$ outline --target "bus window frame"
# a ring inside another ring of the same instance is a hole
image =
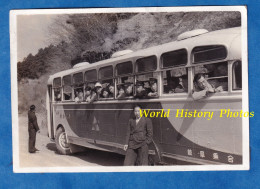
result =
[[[211,44],[209,45],[202,45],[205,46],[221,46],[225,47],[226,53],[226,57],[223,59],[215,59],[203,61],[198,62],[194,62],[194,49],[197,47],[203,47],[201,46],[195,46],[191,49],[190,54],[191,55],[190,58],[191,65],[197,65],[206,63],[211,62],[216,62],[223,61],[221,62],[228,61],[229,55],[228,46],[227,48],[226,44]]]
[[[115,77],[120,77],[134,74],[134,64],[132,60],[127,60],[129,61],[119,62],[121,63],[116,63],[114,67],[114,77],[117,78]],[[127,74],[118,75],[117,68],[118,65],[121,64],[128,63],[126,62],[131,62],[132,66],[132,72]]]
[[[73,86],[72,81],[73,83],[72,79],[72,75],[70,74],[66,75],[63,75],[62,78],[62,101],[69,102],[73,101],[73,89],[74,91]],[[65,100],[64,95],[64,85],[65,87],[63,78],[67,76],[70,76],[70,79],[71,83],[70,81],[71,91],[72,89],[71,94],[71,99],[69,100]]]
[[[226,62],[227,64],[228,71],[227,72],[228,75],[226,76],[228,80],[227,83],[228,81],[228,89],[227,91],[223,91],[214,93],[214,97],[226,96],[231,92],[230,87],[230,75],[231,77],[230,70],[230,61],[226,60],[218,60],[214,61],[206,62],[195,64],[194,64],[190,67],[192,68],[191,73],[192,71],[191,76],[192,81],[191,86],[191,91],[195,89],[194,84],[194,78],[196,74],[195,73],[195,67],[198,66],[211,64],[215,64],[222,63]],[[213,97],[209,97],[204,99],[209,99]],[[208,80],[207,78],[206,80]],[[191,93],[190,91],[190,95]]]
[[[240,89],[235,89],[234,91],[233,86],[233,67],[235,63],[239,61],[241,64],[241,72],[242,70],[241,76],[243,79],[243,73],[242,64],[242,60],[235,60],[231,62],[230,63],[230,74],[231,72],[230,77],[230,82],[231,80],[230,85],[230,89],[232,90],[229,90],[233,93],[241,93],[243,89],[243,84],[242,80],[243,82],[242,78],[241,80],[242,84],[241,82],[242,88]]]
[[[112,98],[102,98],[98,97],[97,101],[101,101],[114,100],[115,98],[116,91],[115,84],[115,63],[110,64],[112,63],[109,64],[104,66],[104,65],[99,67],[97,70],[97,82],[101,82],[100,83],[102,86],[102,82],[105,80],[110,80],[111,78],[114,86],[114,97]],[[100,69],[107,67],[109,67],[112,66],[112,77],[107,77],[100,79]]]
[[[83,78],[83,82],[86,83],[90,83],[98,80],[98,71],[95,67],[94,69],[92,69],[84,71]],[[91,71],[94,70],[96,71],[96,76],[97,76],[95,80],[88,80],[87,82],[86,77],[86,73],[90,71]]]
[[[161,86],[160,88],[161,92],[161,96],[164,97],[187,97],[190,93],[191,90],[189,85],[190,77],[190,69],[189,69],[190,67],[186,65],[184,66],[172,67],[164,68],[160,68],[162,69],[158,72],[160,72]],[[188,88],[187,92],[179,93],[164,93],[164,89],[163,86],[164,88],[163,81],[164,83],[163,72],[166,71],[176,69],[181,69],[179,68],[183,68],[187,69],[187,83],[188,81],[187,90]]]
[[[159,63],[160,61],[159,65],[161,66],[159,66],[161,70],[169,69],[174,68],[186,66],[185,67],[188,65],[189,59],[189,52],[187,48],[182,48],[180,49],[179,49],[168,51],[161,53]],[[178,50],[186,50],[187,55],[187,59],[186,64],[181,64],[176,66],[164,67],[163,66],[163,56],[164,54],[176,51],[180,51]]]
[[[98,76],[97,80],[100,81],[109,79],[114,78],[114,65],[112,64],[108,64],[110,65],[100,66],[98,69],[98,73],[97,78]],[[109,67],[112,66],[112,70],[113,74],[112,72],[112,77],[106,77],[101,79],[100,76],[100,69],[107,67]]]
[[[134,72],[132,72],[136,75],[137,75],[150,72],[156,72],[158,69],[158,61],[159,63],[158,56],[156,54],[152,54],[152,55],[142,57],[138,57],[134,62]],[[137,63],[137,62],[139,59],[148,58],[150,57],[155,57],[156,59],[156,68],[153,70],[146,71],[140,72],[137,71],[138,68]]]
[[[83,91],[83,100],[84,100],[84,72],[82,71],[74,73],[72,75],[72,82],[73,90],[72,97],[72,101],[75,102],[75,97],[76,99],[75,94],[75,89],[83,88],[81,89],[83,89],[82,93]],[[81,73],[82,75],[82,83],[79,84],[83,85],[82,87],[75,87],[74,75],[78,74]]]

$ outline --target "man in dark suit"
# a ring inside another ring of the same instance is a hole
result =
[[[40,133],[37,121],[37,118],[35,114],[35,107],[36,106],[32,105],[31,104],[30,109],[28,112],[28,124],[29,140],[29,151],[30,153],[34,153],[39,150],[35,148],[36,134],[36,132]]]
[[[134,112],[135,118],[129,120],[127,132],[126,145],[124,146],[124,150],[126,150],[126,154],[125,158],[124,165],[128,166],[135,165],[137,158],[139,161],[139,165],[148,165],[148,144],[152,143],[153,132],[153,128],[151,118],[141,117],[140,114],[141,107],[137,105],[137,106],[134,107]]]

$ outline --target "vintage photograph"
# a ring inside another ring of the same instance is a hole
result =
[[[249,112],[248,101],[247,16],[246,6],[228,6],[212,7],[182,7],[99,9],[14,10],[10,12],[11,67],[12,90],[13,150],[14,172],[73,172],[164,171],[216,170],[249,170],[249,118],[254,116],[254,111]]]

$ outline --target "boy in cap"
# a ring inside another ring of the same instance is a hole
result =
[[[148,97],[148,93],[146,89],[145,90],[144,85],[142,81],[137,81],[136,84],[136,93],[135,97],[138,98],[143,99]]]
[[[158,92],[157,79],[153,78],[151,78],[149,79],[150,89],[148,93],[148,96],[151,97],[158,97]]]

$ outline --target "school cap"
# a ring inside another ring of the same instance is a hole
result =
[[[151,84],[157,83],[157,79],[153,78],[150,78],[149,81],[150,85]]]
[[[132,83],[128,82],[123,84],[125,85],[123,86],[127,87],[132,85]]]
[[[35,110],[36,106],[35,108],[35,105],[31,105],[30,108],[30,110]]]
[[[117,84],[117,89],[120,90],[120,89],[124,89],[124,84],[119,84],[118,86]]]
[[[137,81],[136,84],[137,88],[139,86],[144,86],[143,82],[141,81]]]

